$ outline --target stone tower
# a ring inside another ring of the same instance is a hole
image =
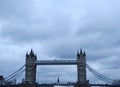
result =
[[[36,82],[36,64],[33,63],[37,60],[37,58],[32,49],[31,50],[29,54],[27,52],[26,57],[26,65],[24,66],[26,66],[25,79],[25,83],[28,84],[35,84]]]
[[[79,53],[78,51],[77,54],[77,76],[78,78],[77,87],[87,87],[86,84],[87,84],[86,77],[86,53],[82,51],[82,48]]]

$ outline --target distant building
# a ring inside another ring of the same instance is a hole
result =
[[[120,85],[120,79],[116,79],[118,80],[114,80],[113,83],[115,85]]]
[[[3,80],[4,79],[2,74],[0,77],[0,80]]]
[[[0,84],[4,84],[5,80],[4,82],[4,78],[2,74],[0,77]]]
[[[66,86],[54,85],[54,87],[68,87]]]
[[[55,87],[73,87],[73,85],[69,85],[65,86],[60,84],[60,80],[58,75],[57,84],[57,85],[52,86]]]

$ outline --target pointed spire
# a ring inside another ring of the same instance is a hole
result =
[[[77,51],[77,56],[80,56],[79,51]]]
[[[28,52],[27,50],[26,57],[28,56]]]
[[[80,49],[80,55],[84,54],[82,53],[82,49]]]
[[[59,77],[58,75],[57,83],[59,86],[60,80],[59,82]]]
[[[35,61],[37,58],[36,53],[34,56],[35,56]]]
[[[30,55],[34,55],[34,53],[32,49],[31,48]]]
[[[86,55],[85,50],[83,54],[85,57]]]

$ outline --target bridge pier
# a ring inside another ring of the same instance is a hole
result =
[[[73,86],[76,87],[92,87],[88,84],[90,83],[83,83],[85,84],[79,83],[77,83]]]
[[[77,87],[88,87],[89,81],[86,80],[86,53],[82,51],[82,48],[79,53],[78,51],[77,54],[77,72],[78,82],[76,84]]]
[[[35,84],[36,82],[36,64],[33,63],[37,60],[37,58],[32,49],[31,48],[31,52],[28,54],[27,52],[26,57],[26,66],[25,64],[26,68],[25,77],[25,81],[26,87],[27,87],[27,85],[31,84],[31,85]],[[29,87],[30,87],[30,86],[29,85]],[[33,87],[34,86],[32,86],[32,87]]]
[[[26,84],[28,83],[24,84],[20,87],[37,87],[37,85],[35,84]]]

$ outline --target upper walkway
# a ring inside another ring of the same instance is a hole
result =
[[[38,60],[34,62],[36,65],[77,65],[77,60]]]

